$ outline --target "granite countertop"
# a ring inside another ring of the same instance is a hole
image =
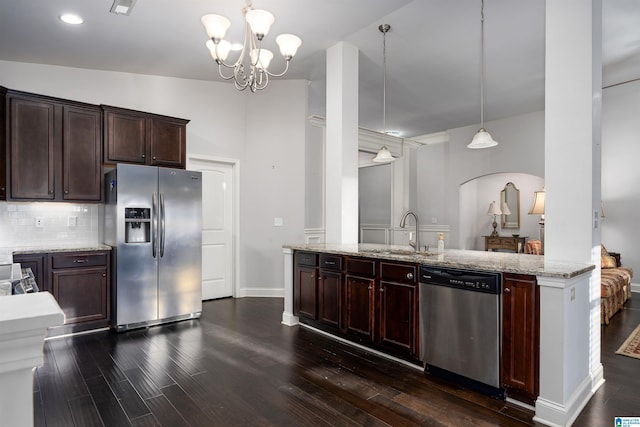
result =
[[[46,253],[61,252],[73,252],[96,251],[100,251],[111,250],[113,247],[103,244],[98,244],[94,245],[66,246],[59,246],[53,247],[49,246],[37,247],[28,247],[16,248],[11,252],[15,255],[20,254]]]
[[[577,276],[595,269],[595,265],[557,260],[551,260],[539,255],[533,255],[502,252],[445,249],[442,253],[435,250],[416,253],[413,248],[406,246],[371,244],[301,244],[282,246],[289,249],[338,254],[419,263],[423,265],[514,273],[547,277],[570,278]]]

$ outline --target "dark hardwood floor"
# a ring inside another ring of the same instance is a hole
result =
[[[281,326],[282,299],[246,298],[205,302],[202,319],[117,334],[104,332],[50,340],[45,343],[45,365],[35,370],[34,417],[36,426],[332,426],[338,425],[399,426],[423,425],[434,426],[532,426],[532,412],[424,375],[421,371],[346,345],[302,327]],[[639,390],[640,380],[637,374],[640,361],[612,354],[640,320],[640,309],[630,308],[616,316],[603,332],[603,358],[607,382],[596,394],[575,425],[584,426],[612,425],[613,415],[638,415],[640,400],[631,390]]]

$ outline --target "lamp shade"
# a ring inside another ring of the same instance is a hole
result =
[[[372,161],[374,162],[381,163],[391,162],[395,160],[385,145],[379,151],[376,156]]]
[[[258,9],[251,9],[246,14],[246,20],[250,26],[252,31],[257,37],[260,40],[268,34],[269,30],[275,19],[274,15],[267,11]]]
[[[487,215],[500,215],[503,213],[502,212],[498,204],[494,201],[490,204],[488,211],[487,210]]]
[[[473,138],[471,142],[467,146],[468,148],[475,149],[489,148],[490,147],[497,146],[498,144],[484,128],[480,128]]]
[[[273,53],[266,49],[255,49],[250,52],[251,62],[255,65],[257,69],[262,70],[266,70],[268,67],[273,57]]]
[[[206,45],[210,52],[214,60],[218,60],[219,59],[223,61],[227,59],[229,52],[231,49],[231,44],[225,40],[221,40],[217,45],[211,40],[206,41]]]
[[[533,214],[544,215],[545,205],[545,190],[543,189],[538,191],[534,192],[534,198],[533,203],[528,213]]]
[[[302,42],[300,38],[292,34],[281,34],[276,38],[276,42],[280,49],[281,55],[287,59],[292,58],[296,53]]]
[[[226,18],[220,15],[214,14],[208,14],[201,17],[201,22],[205,28],[209,38],[216,40],[222,40],[231,24],[231,22]]]

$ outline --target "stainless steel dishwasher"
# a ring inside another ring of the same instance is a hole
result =
[[[500,273],[477,272],[457,269],[421,266],[419,287],[422,358],[426,371],[433,374],[447,376],[467,386],[492,395],[503,397],[504,393],[500,388],[501,308],[500,301],[501,288]]]

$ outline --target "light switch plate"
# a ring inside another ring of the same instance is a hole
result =
[[[34,224],[36,228],[43,228],[44,226],[44,219],[41,217],[35,217],[35,221]]]

